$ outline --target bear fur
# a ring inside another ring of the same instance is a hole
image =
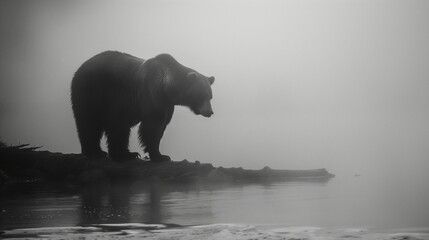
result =
[[[111,157],[118,160],[124,160],[140,157],[138,153],[129,152],[128,148],[130,128],[140,123],[138,132],[141,145],[152,161],[169,161],[171,157],[160,154],[159,145],[164,132],[172,117],[175,104],[189,107],[195,114],[210,117],[213,113],[211,106],[212,93],[211,86],[214,81],[214,77],[207,77],[190,68],[183,66],[168,54],[162,54],[146,61],[131,55],[115,51],[106,51],[95,56],[86,61],[76,72],[72,80],[71,89],[71,100],[82,152],[85,156],[94,157],[100,157],[108,155],[100,149],[100,142],[103,132],[107,138],[108,152]]]

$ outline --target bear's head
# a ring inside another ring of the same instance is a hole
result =
[[[164,89],[170,102],[175,105],[180,105],[189,107],[195,114],[204,116],[205,117],[210,117],[213,113],[212,107],[210,102],[212,98],[212,92],[211,85],[214,83],[215,77],[207,77],[192,69],[182,65],[171,56],[167,54],[160,54],[155,59],[163,66],[162,69],[163,83]]]
[[[182,97],[183,105],[188,106],[195,114],[204,116],[205,117],[210,117],[213,113],[211,105],[212,93],[211,86],[214,82],[215,78],[213,77],[207,77],[195,71],[191,71],[187,73],[186,77],[189,85],[188,86],[181,95]]]

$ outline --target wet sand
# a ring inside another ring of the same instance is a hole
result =
[[[208,225],[183,227],[179,226],[169,226],[161,224],[150,224],[130,223],[128,224],[102,224],[85,227],[67,227],[45,228],[37,228],[6,230],[0,237],[12,239],[77,239],[81,240],[88,239],[100,239],[104,240],[115,239],[186,239],[190,240],[205,239],[239,239],[243,240],[258,239],[276,240],[287,239],[291,240],[306,239],[310,240],[335,239],[357,239],[378,240],[382,239],[389,240],[424,240],[429,239],[429,229],[400,229],[384,231],[380,231],[365,229],[330,229],[314,227],[291,227],[269,226],[259,226],[232,224],[214,224]]]

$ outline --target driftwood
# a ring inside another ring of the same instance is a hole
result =
[[[231,168],[215,167],[211,164],[197,162],[190,162],[186,160],[157,163],[146,160],[138,159],[121,162],[114,161],[109,158],[90,159],[80,154],[70,154],[54,153],[47,151],[37,151],[38,147],[30,147],[26,145],[6,147],[4,146],[0,147],[0,185],[6,185],[16,183],[50,182],[72,184],[78,184],[85,181],[102,176],[104,178],[116,181],[147,181],[155,178],[167,183],[189,183],[193,182],[222,183],[252,183],[293,180],[308,180],[323,181],[335,176],[324,169],[306,170],[276,170],[266,167],[260,170],[248,170],[241,168]]]

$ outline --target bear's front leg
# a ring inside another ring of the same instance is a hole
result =
[[[136,152],[129,152],[128,148],[130,129],[126,124],[120,123],[112,124],[106,129],[107,140],[109,152],[110,157],[117,161],[123,161],[140,158],[140,154]]]
[[[148,153],[151,161],[156,162],[171,161],[170,157],[166,155],[162,155],[159,150],[160,141],[167,125],[165,121],[147,120],[140,124],[139,129],[139,138],[141,142],[141,145],[145,147],[144,151]]]

